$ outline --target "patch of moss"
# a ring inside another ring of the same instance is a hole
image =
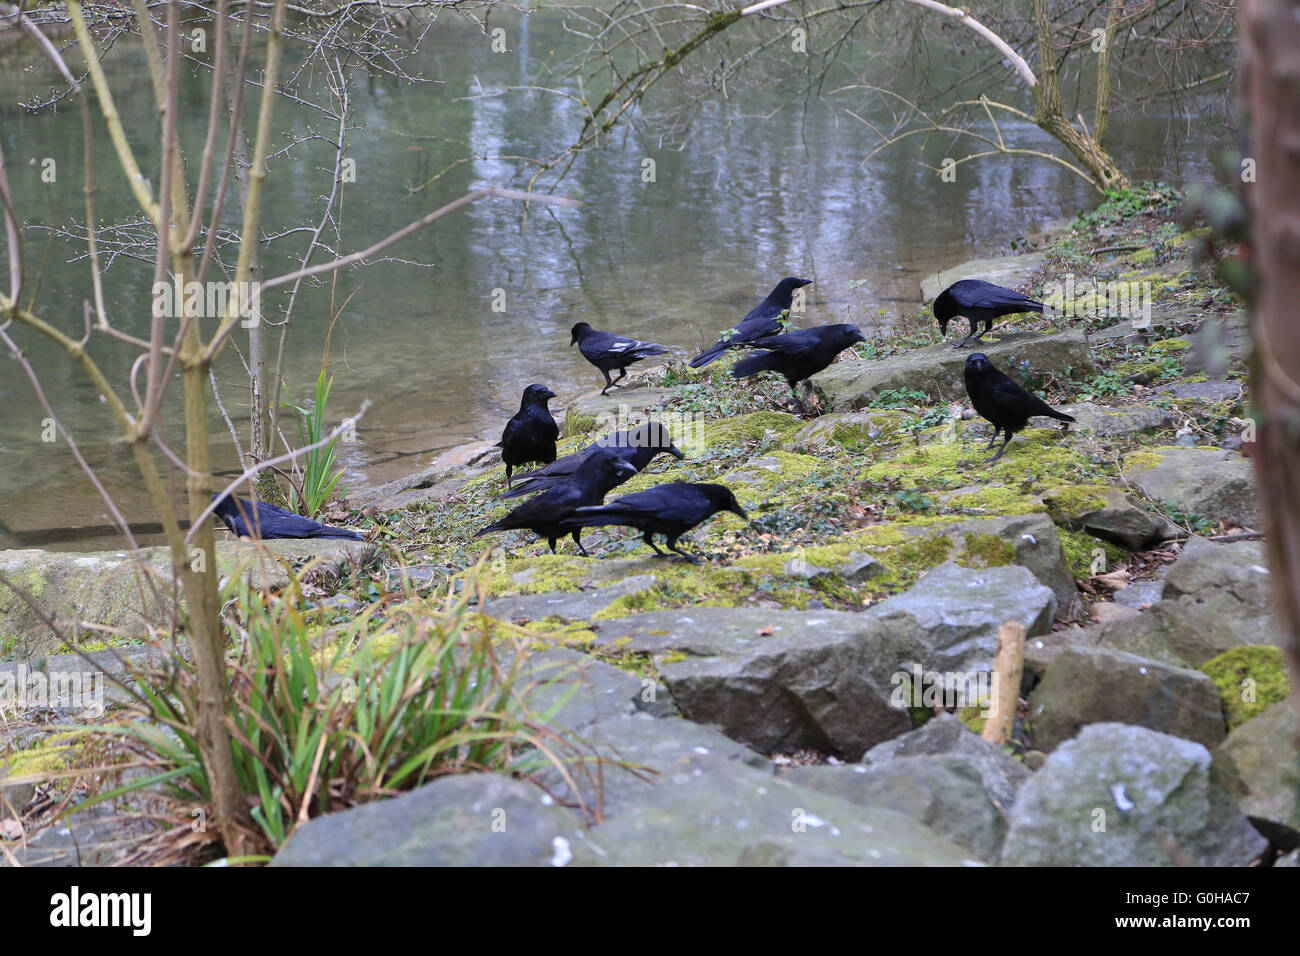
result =
[[[1148,347],[1149,351],[1164,354],[1169,354],[1181,352],[1190,348],[1190,342],[1184,339],[1175,338],[1173,339],[1167,339],[1154,342]]]
[[[1083,531],[1058,526],[1058,534],[1072,575],[1077,579],[1091,577],[1091,567],[1097,548],[1104,549],[1108,569],[1112,568],[1125,559],[1127,553],[1117,546],[1094,537]]]
[[[1014,563],[1016,556],[1015,546],[999,536],[992,534],[977,534],[972,532],[966,535],[964,552],[955,559],[957,563],[967,567],[992,567],[1008,565]]]
[[[1219,689],[1229,731],[1258,715],[1289,696],[1291,691],[1284,653],[1279,647],[1268,645],[1249,645],[1233,648],[1205,663],[1200,670],[1212,679]]]

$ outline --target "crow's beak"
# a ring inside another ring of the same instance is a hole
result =
[[[940,319],[938,322],[941,331],[941,335],[946,336],[946,329],[948,324],[947,320]]]
[[[544,393],[544,398],[548,400],[556,397],[556,393],[548,389]]]
[[[577,338],[576,334],[571,336],[570,348],[577,343]]]
[[[749,519],[743,508],[738,505],[736,507],[726,509],[729,511],[745,520]]]
[[[636,468],[628,462],[624,461],[618,461],[615,465],[615,470],[621,473],[625,473],[630,475],[634,475],[638,473]]]
[[[670,443],[670,444],[666,450],[678,460],[685,460],[685,454],[678,448],[674,445]]]

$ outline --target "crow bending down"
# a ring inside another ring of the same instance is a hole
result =
[[[727,487],[716,484],[671,483],[657,486],[647,490],[618,498],[603,506],[577,508],[558,525],[563,528],[577,528],[606,525],[615,525],[633,527],[643,532],[643,540],[660,556],[667,556],[654,544],[653,534],[664,535],[669,550],[694,563],[699,560],[676,546],[681,536],[719,512],[728,510],[745,520],[748,516]]]
[[[582,450],[558,459],[544,467],[517,475],[521,480],[521,486],[507,491],[502,498],[514,498],[544,490],[561,478],[570,475],[594,452],[602,448],[610,448],[623,460],[629,463],[640,473],[659,452],[666,452],[681,460],[685,458],[684,453],[674,445],[668,428],[660,422],[648,421],[631,430],[608,434]],[[631,476],[619,474],[617,484],[621,484]]]
[[[355,540],[363,540],[363,536],[355,531],[325,525],[264,502],[250,502],[228,494],[218,504],[213,513],[225,524],[226,528],[237,536],[258,539],[286,539],[329,538]],[[214,501],[219,496],[213,495]]]
[[[970,322],[970,333],[953,348],[965,348],[973,337],[978,342],[990,331],[994,320],[1006,315],[1028,312],[1043,313],[1044,305],[1017,292],[982,280],[968,279],[953,283],[934,300],[933,312],[944,335],[950,320],[958,316],[965,316]],[[984,324],[983,333],[975,334],[979,322]]]
[[[813,281],[795,277],[787,277],[782,279],[766,298],[730,330],[730,334],[696,356],[690,363],[691,367],[700,368],[716,360],[727,350],[764,337],[781,333],[781,315],[791,309],[794,290],[809,284]]]
[[[794,394],[795,401],[802,413],[806,411],[798,393],[797,385],[830,365],[840,352],[866,339],[855,325],[837,324],[757,339],[746,344],[751,348],[766,350],[762,353],[748,356],[734,366],[732,373],[735,378],[749,377],[767,369],[784,375]]]

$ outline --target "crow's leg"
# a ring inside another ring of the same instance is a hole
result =
[[[506,464],[505,469],[506,473],[506,477],[508,489],[511,487],[511,481],[512,467],[510,464]]]
[[[552,554],[557,554],[556,547],[558,538],[549,538],[548,543]]]
[[[643,535],[643,541],[654,550],[657,556],[666,558],[667,554],[658,548],[653,541],[653,531],[646,531]]]
[[[1005,451],[1013,435],[1008,431],[1001,447],[998,451],[986,464],[991,464],[1001,458]]]
[[[985,450],[990,450],[996,441],[1000,430],[1000,426],[995,426],[994,432],[987,445]]]
[[[970,330],[967,336],[952,347],[955,349],[962,349],[972,347],[968,344],[974,337],[978,342],[979,338],[976,334],[978,322],[973,319],[967,319],[970,323]]]
[[[582,556],[591,557],[580,540],[580,530],[574,530],[571,535]]]
[[[666,537],[666,544],[669,550],[679,555],[685,560],[693,564],[697,564],[701,563],[699,558],[688,553],[677,546],[678,536]]]
[[[600,393],[603,395],[607,394],[610,387],[615,387],[614,382],[611,378],[607,369],[599,368],[605,380],[606,384]]]
[[[626,366],[619,368],[619,374],[618,378],[614,380],[614,387],[623,387],[618,384],[627,374],[627,370]]]

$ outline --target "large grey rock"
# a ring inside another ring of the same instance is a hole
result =
[[[1041,512],[970,520],[941,529],[925,528],[922,533],[947,535],[959,548],[964,546],[970,535],[979,537],[993,534],[1015,548],[1011,562],[1030,571],[1038,582],[1051,589],[1056,599],[1058,612],[1066,615],[1077,600],[1078,590],[1056,526],[1048,515]]]
[[[895,759],[940,755],[965,762],[979,774],[985,792],[994,806],[1005,815],[1010,813],[1020,787],[1032,775],[1024,764],[1012,758],[999,747],[974,733],[953,714],[943,713],[932,718],[916,730],[877,745],[866,752],[863,758],[865,764],[878,766]]]
[[[536,786],[500,775],[484,773],[444,777],[393,799],[374,802],[318,818],[298,828],[271,861],[271,866],[528,866],[565,865],[571,858],[571,844],[583,827],[577,816],[562,808]]]
[[[863,806],[887,808],[909,817],[968,850],[978,859],[988,862],[995,861],[1006,831],[1005,819],[986,794],[979,772],[969,763],[959,757],[939,756],[900,757],[875,766],[853,765],[801,767],[779,772],[781,778]]]
[[[951,866],[976,863],[971,854],[903,814],[887,808],[862,806],[788,781],[737,762],[716,762],[707,755],[696,755],[672,764],[643,795],[636,807],[589,831],[573,848],[575,864],[638,866],[687,865],[800,865]]]
[[[1215,404],[1226,401],[1235,401],[1243,397],[1244,393],[1242,383],[1234,381],[1204,381],[1193,383],[1179,383],[1157,387],[1151,391],[1155,394],[1162,396],[1166,395],[1181,399],[1190,399],[1207,404]]]
[[[1023,567],[966,568],[947,563],[923,576],[912,588],[861,613],[710,608],[655,612],[601,623],[596,644],[633,653],[681,652],[687,656],[661,665],[660,675],[684,717],[713,726],[764,753],[812,749],[852,756],[911,728],[905,706],[895,706],[895,689],[917,669],[933,673],[958,673],[972,680],[978,672],[991,670],[1000,625],[1017,620],[1033,635],[1050,631],[1056,598]]]
[[[687,657],[661,665],[660,674],[681,712],[689,719],[710,725],[766,754],[810,748],[854,755],[876,742],[906,731],[910,725],[906,710],[891,706],[891,677],[907,661],[925,658],[925,646],[909,633],[891,633],[867,613],[709,608],[654,612],[602,623],[597,643],[635,653],[683,652]]]
[[[1059,406],[1059,410],[1075,417],[1081,427],[1100,437],[1124,437],[1171,426],[1174,421],[1173,412],[1153,406],[1135,406],[1111,407],[1090,403],[1080,403],[1071,405]]]
[[[1234,796],[1240,809],[1247,814],[1258,830],[1282,850],[1292,850],[1300,845],[1300,804],[1300,722],[1291,701],[1283,701],[1235,729],[1215,753],[1215,769],[1222,772],[1220,778]]]
[[[1245,866],[1265,851],[1268,843],[1257,833],[1226,792],[1210,783],[1211,754],[1200,744],[1139,727],[1111,723],[1089,725],[1074,739],[1057,748],[1019,793],[1000,860],[1005,865],[1048,866]]]
[[[493,599],[484,604],[483,613],[493,618],[521,623],[541,621],[550,618],[558,618],[567,621],[588,621],[620,598],[647,592],[655,588],[658,579],[652,575],[632,575],[613,584],[588,590],[551,592],[541,594],[509,596]]]
[[[1214,521],[1227,519],[1245,527],[1257,527],[1259,516],[1252,465],[1237,452],[1214,448],[1188,447],[1161,447],[1130,453],[1122,462],[1129,482],[1152,498],[1185,513],[1202,515]]]
[[[881,622],[891,634],[904,635],[926,649],[920,661],[929,670],[963,672],[991,670],[1000,626],[1011,621],[1020,623],[1030,637],[1050,632],[1056,604],[1054,593],[1039,582],[1028,569],[1014,565],[984,568],[967,568],[948,562],[924,574],[911,588],[874,606],[867,612]]]
[[[1236,646],[1277,643],[1278,637],[1273,615],[1269,573],[1261,544],[1254,542],[1216,543],[1193,537],[1167,572],[1161,598],[1139,617],[1102,625],[1098,637],[1099,645],[1187,667],[1196,667]]]
[[[25,590],[68,638],[103,641],[103,632],[85,634],[84,623],[112,628],[125,637],[143,637],[167,623],[171,590],[171,558],[169,548],[155,547],[135,551],[67,553],[31,549],[0,552],[0,571]],[[374,551],[373,545],[335,540],[276,540],[261,542],[229,540],[216,543],[217,568],[223,580],[239,572],[255,587],[278,588],[288,585],[290,572],[310,564],[317,574],[337,576],[352,563],[367,563]],[[61,646],[59,639],[21,595],[0,583],[0,647],[10,648],[0,653],[0,660],[21,660],[48,654]]]
[[[1103,506],[1085,510],[1075,514],[1061,514],[1062,523],[1075,530],[1082,530],[1094,536],[1132,551],[1142,551],[1183,534],[1177,525],[1162,516],[1150,512],[1131,497],[1116,489],[1108,489]]]
[[[929,304],[948,286],[963,279],[976,278],[1012,288],[1020,288],[1028,277],[1046,266],[1046,252],[1038,251],[1011,256],[973,259],[929,275],[922,279],[921,286],[922,304]]]
[[[837,362],[811,379],[811,383],[830,410],[837,412],[866,408],[884,390],[912,389],[924,391],[932,402],[966,401],[963,373],[967,350],[954,350],[949,342],[926,348],[909,351],[878,359]],[[1063,377],[1068,370],[1075,377],[1094,375],[1097,371],[1085,335],[1081,329],[1073,328],[1045,335],[1027,332],[1003,334],[982,349],[997,366],[1009,373],[1023,371],[1034,377],[1050,373]]]
[[[1072,737],[1087,724],[1124,721],[1213,747],[1225,738],[1226,727],[1218,690],[1213,681],[1199,671],[1184,669],[1125,653],[1076,646],[1065,649],[1056,658],[1029,699],[1029,723],[1035,748],[1047,752]]]

